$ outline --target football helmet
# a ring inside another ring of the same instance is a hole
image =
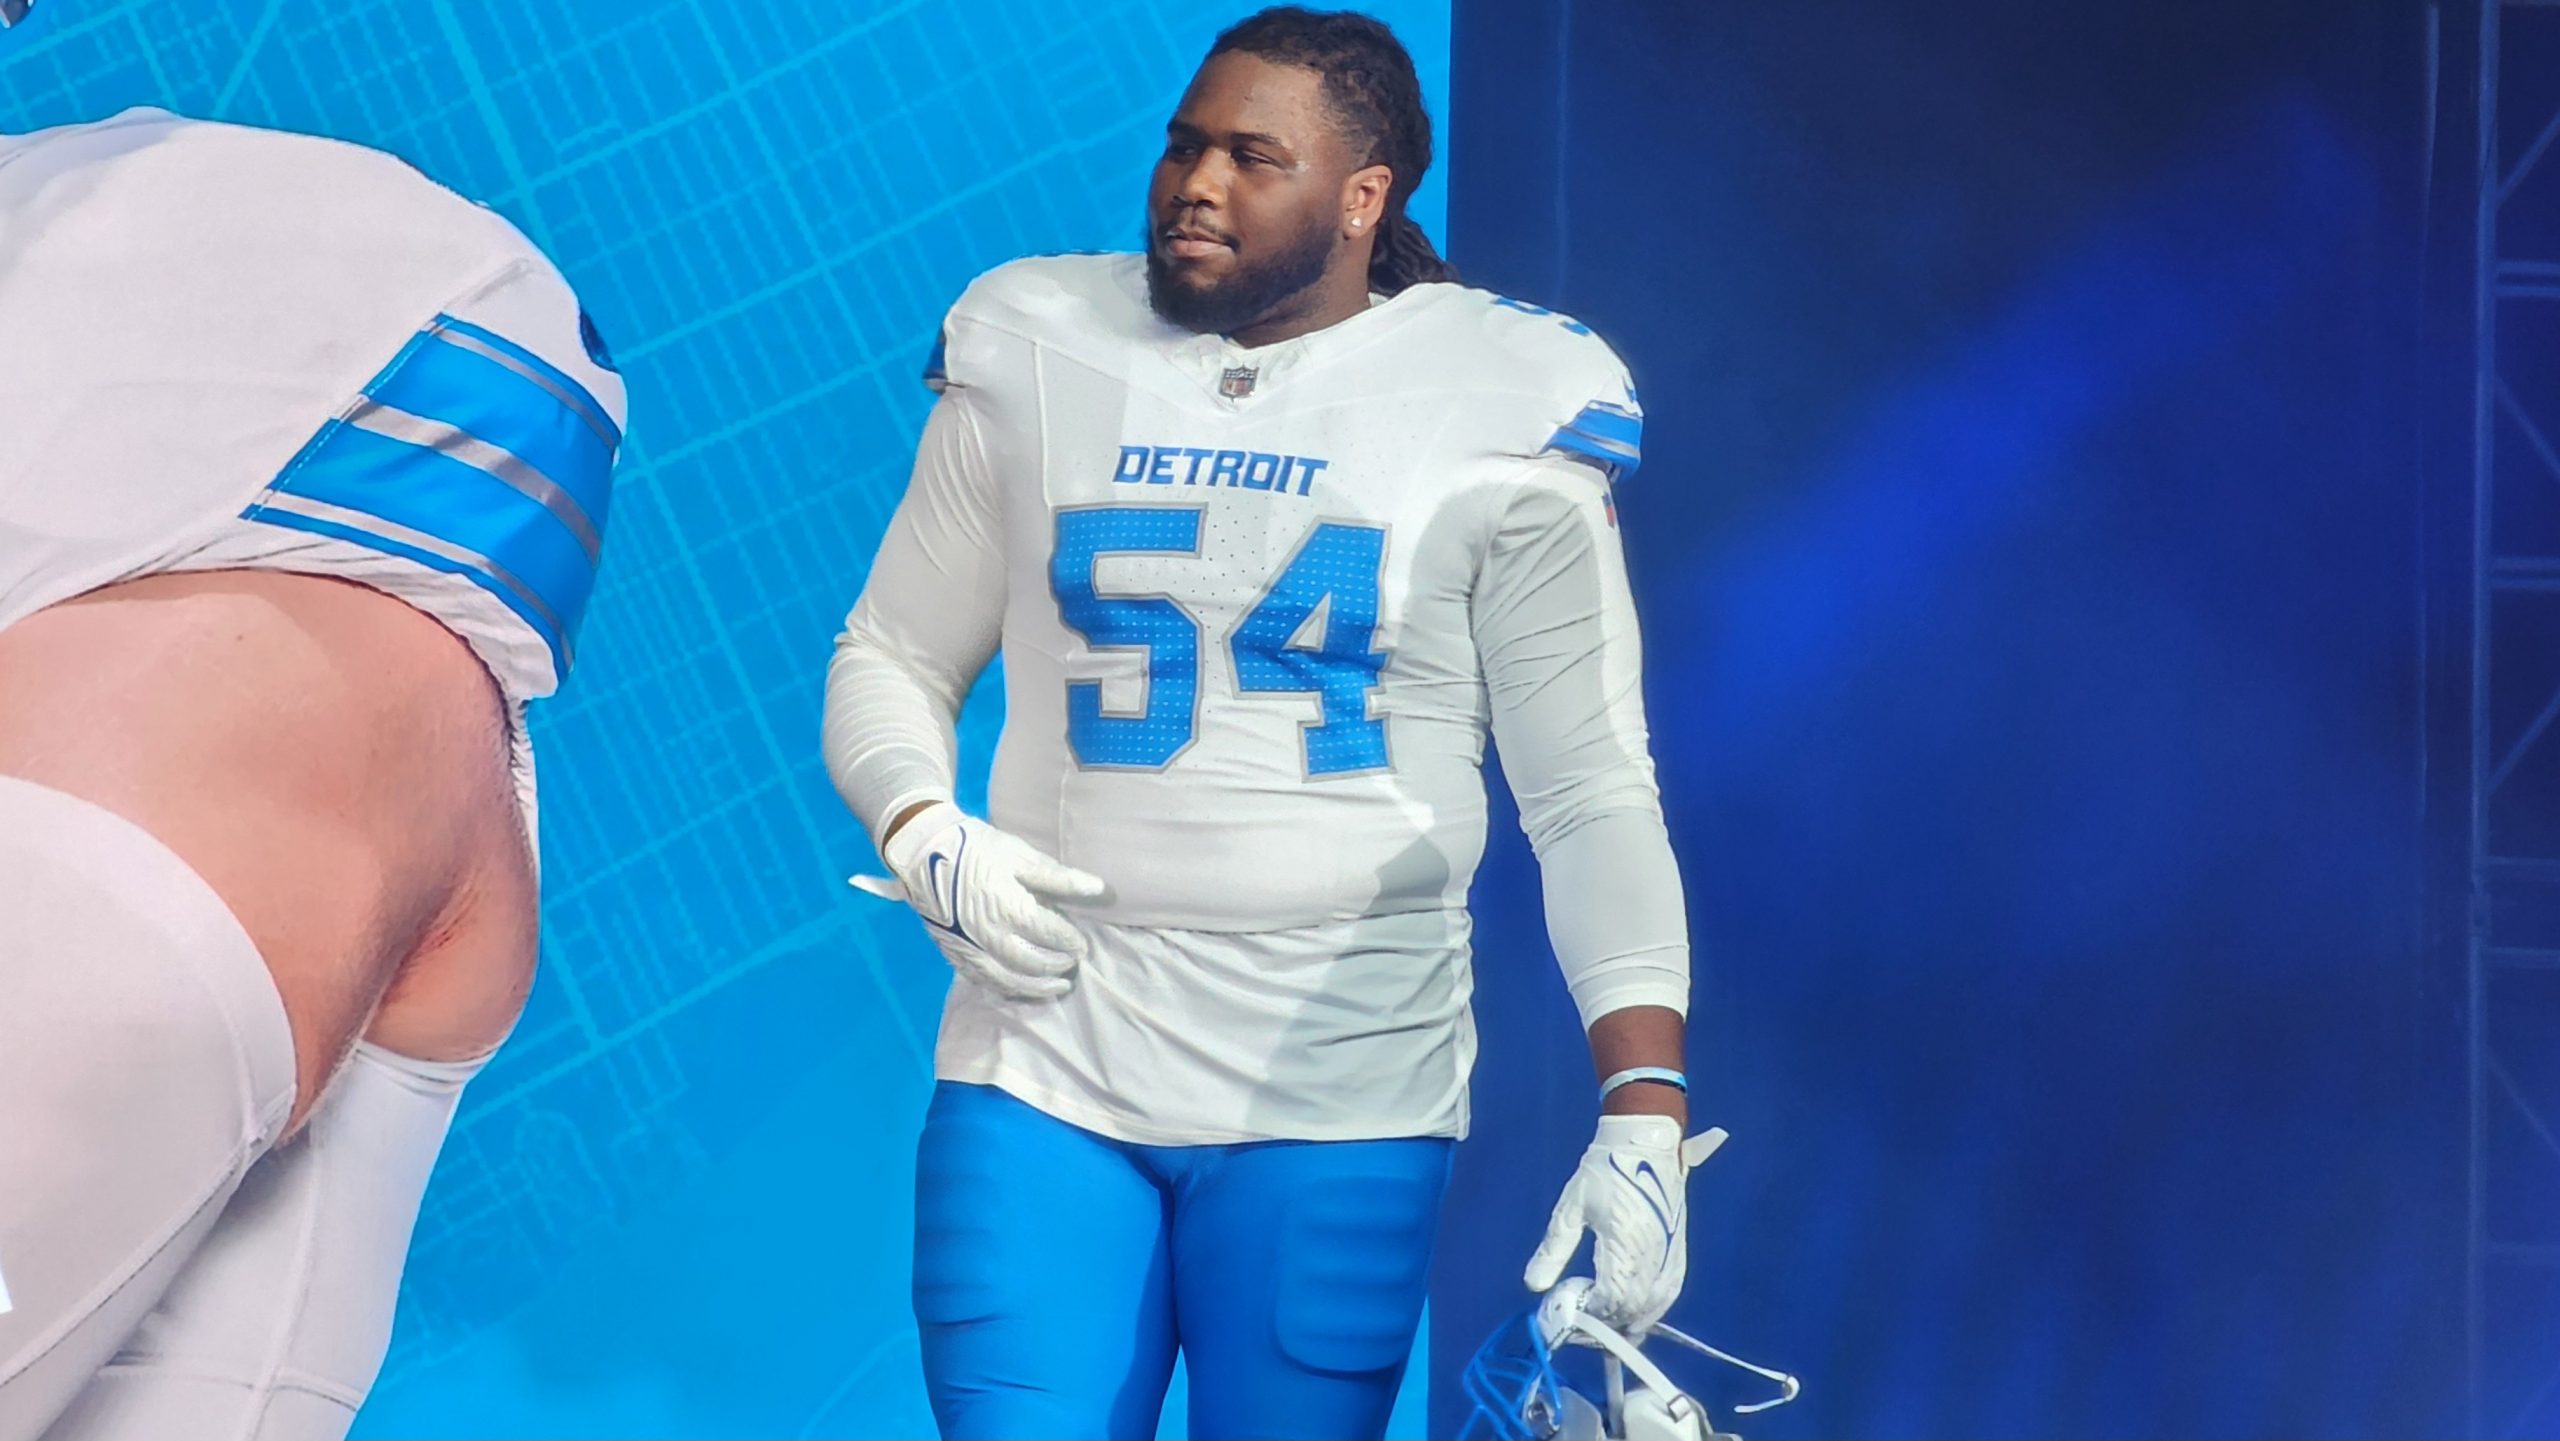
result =
[[[1794,1400],[1801,1389],[1795,1377],[1745,1361],[1660,1323],[1642,1337],[1627,1336],[1588,1314],[1584,1304],[1592,1282],[1577,1276],[1558,1284],[1537,1308],[1518,1315],[1495,1332],[1461,1373],[1461,1389],[1470,1409],[1459,1433],[1463,1441],[1736,1441],[1714,1425],[1703,1403],[1681,1390],[1641,1349],[1640,1341],[1664,1340],[1776,1383],[1779,1395],[1733,1407],[1735,1414],[1752,1414]],[[1599,1384],[1595,1387],[1580,1375],[1592,1369],[1581,1350],[1598,1351]]]

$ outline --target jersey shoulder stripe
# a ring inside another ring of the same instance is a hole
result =
[[[242,518],[350,541],[470,580],[516,613],[550,649],[556,674],[565,675],[601,557],[620,428],[591,391],[528,349],[479,326],[441,315],[408,343],[343,415],[326,422]]]
[[[1633,475],[1641,465],[1642,415],[1631,403],[1623,406],[1607,401],[1594,401],[1555,433],[1547,448],[1591,461],[1621,480]]]
[[[1526,390],[1546,408],[1537,454],[1556,454],[1597,467],[1614,480],[1633,475],[1640,464],[1643,413],[1629,370],[1613,348],[1582,321],[1541,306],[1483,290],[1448,285],[1437,299],[1443,333],[1436,338],[1439,353],[1478,367],[1479,382],[1489,389]]]

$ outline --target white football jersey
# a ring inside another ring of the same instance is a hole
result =
[[[829,771],[875,833],[914,802],[951,794],[950,716],[999,647],[1009,708],[991,784],[991,821],[1110,884],[1106,901],[1067,909],[1090,945],[1069,992],[1051,1001],[1010,1003],[962,979],[946,1004],[936,1075],[1002,1087],[1065,1120],[1130,1141],[1164,1144],[1464,1133],[1473,1044],[1467,891],[1485,840],[1484,745],[1493,734],[1545,873],[1551,936],[1586,1019],[1627,1004],[1687,1005],[1687,931],[1646,745],[1636,631],[1609,487],[1639,461],[1640,415],[1624,366],[1586,327],[1541,309],[1447,283],[1413,287],[1325,330],[1255,350],[1169,326],[1150,310],[1140,256],[1035,258],[985,275],[951,311],[929,378],[942,390],[909,485],[829,672]]]
[[[435,617],[471,644],[512,703],[550,694],[566,668],[597,563],[623,421],[624,387],[564,279],[515,227],[389,155],[335,140],[133,110],[104,121],[0,137],[0,390],[0,629],[58,600],[141,574],[260,567],[336,576],[388,591]]]
[[[1119,924],[1251,932],[1462,904],[1484,840],[1485,680],[1469,611],[1479,565],[1530,458],[1558,454],[1632,470],[1641,422],[1625,367],[1588,329],[1554,314],[1453,285],[1417,286],[1327,330],[1258,350],[1172,328],[1150,310],[1138,256],[1064,256],[1023,261],[988,274],[951,311],[938,364],[941,385],[969,389],[989,472],[997,481],[1009,587],[1002,634],[1008,716],[992,776],[989,819],[1115,887],[1101,918]],[[1602,470],[1583,467],[1591,506],[1608,504]]]

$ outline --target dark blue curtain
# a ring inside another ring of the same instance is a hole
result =
[[[2445,782],[2425,765],[2445,621],[2444,373],[2460,352],[2430,332],[2430,154],[2446,145],[2425,6],[2337,1],[2093,6],[1982,0],[1914,6],[1859,0],[1460,0],[1454,43],[1453,256],[1473,282],[1579,315],[1628,357],[1648,410],[1645,468],[1618,496],[1648,638],[1647,698],[1699,958],[1691,1055],[1698,1117],[1734,1139],[1695,1180],[1692,1282],[1676,1323],[1806,1378],[1805,1400],[1747,1424],[1750,1435],[2406,1435],[2461,1426],[2464,1142],[2460,971],[2441,924]],[[1443,1431],[1462,1413],[1453,1379],[1475,1341],[1526,1299],[1516,1275],[1592,1121],[1588,1063],[1542,938],[1534,863],[1507,827],[1478,885],[1483,1061],[1434,1295],[1435,1405]],[[1708,1375],[1711,1401],[1750,1394]]]

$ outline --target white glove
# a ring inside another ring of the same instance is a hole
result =
[[[1544,1293],[1557,1284],[1587,1228],[1594,1236],[1594,1280],[1585,1305],[1595,1318],[1630,1336],[1643,1337],[1667,1312],[1683,1288],[1686,1266],[1686,1175],[1725,1142],[1727,1132],[1715,1127],[1683,1143],[1677,1121],[1659,1115],[1607,1115],[1600,1119],[1595,1140],[1586,1150],[1553,1211],[1546,1235],[1528,1264],[1524,1278],[1531,1290]]]
[[[1086,948],[1082,937],[1052,902],[1100,899],[1108,888],[1100,878],[1062,864],[1026,842],[945,802],[935,802],[906,820],[889,838],[882,855],[898,880],[856,875],[850,883],[866,892],[911,904],[950,963],[964,976],[1004,997],[1020,1000],[1051,999],[1065,993]]]

